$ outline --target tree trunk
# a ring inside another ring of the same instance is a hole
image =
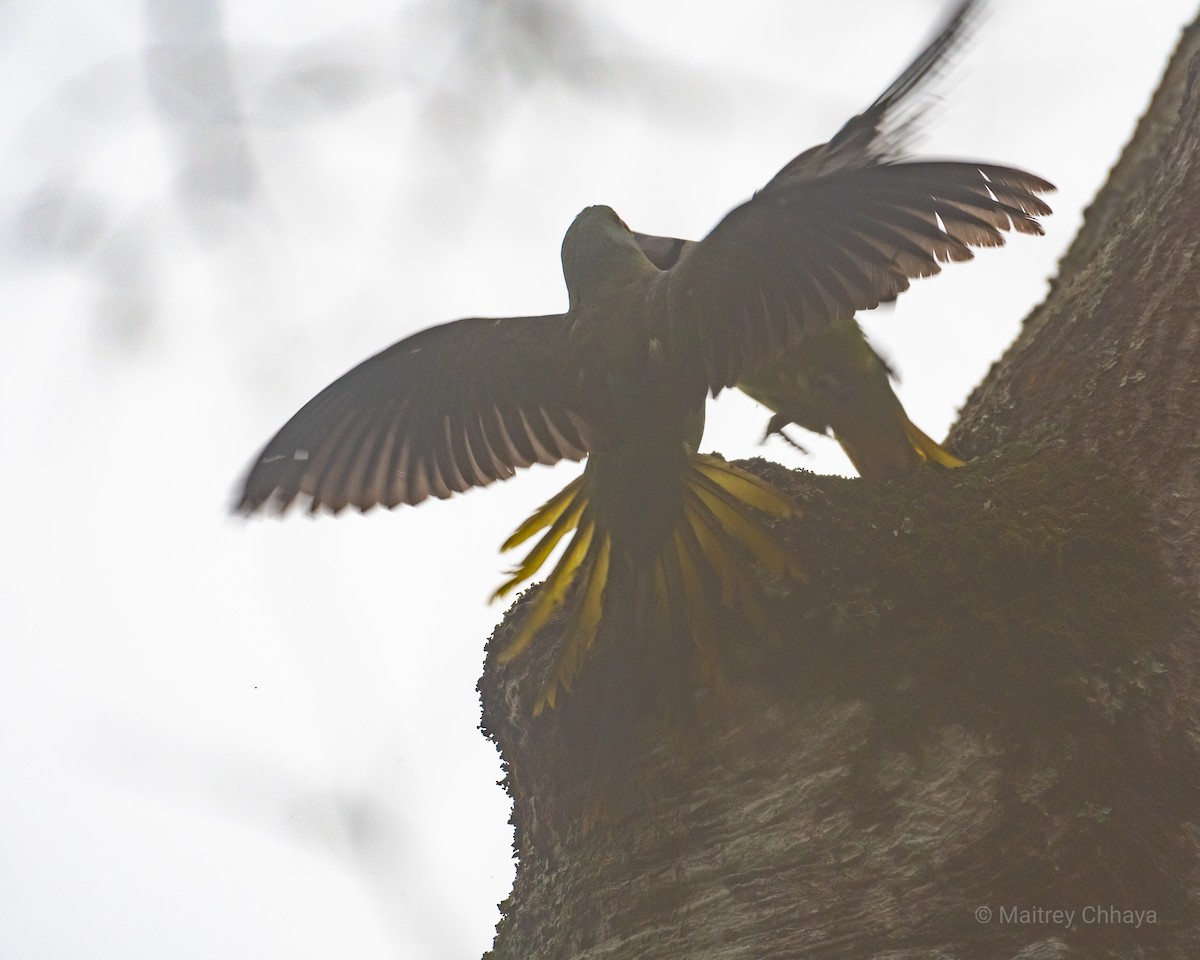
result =
[[[644,722],[623,771],[628,791],[646,800],[607,826],[582,829],[572,747],[596,703],[583,688],[535,720],[530,707],[551,649],[535,651],[503,669],[491,658],[481,684],[485,729],[497,740],[507,765],[520,866],[491,957],[502,958],[1011,958],[1200,957],[1200,583],[1200,21],[1189,27],[1146,116],[1093,207],[1046,300],[969,401],[950,445],[975,461],[969,468],[873,489],[859,481],[796,474],[756,460],[750,467],[793,493],[805,512],[786,532],[813,578],[777,601],[791,626],[783,640],[740,642],[726,690],[697,692],[684,735]]]

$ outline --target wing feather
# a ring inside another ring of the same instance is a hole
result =
[[[663,335],[675,342],[689,331],[705,345],[709,386],[715,391],[730,386],[810,333],[822,332],[832,323],[896,298],[914,278],[938,274],[942,263],[971,260],[973,247],[1001,246],[1006,231],[1041,233],[1037,218],[1050,210],[1036,194],[1053,189],[1046,181],[1018,170],[960,161],[912,161],[833,169],[815,179],[792,175],[729,213],[704,240],[694,243],[635,234],[641,244],[658,254],[667,305]]]
[[[569,337],[570,325],[562,315],[501,320],[477,319],[457,321],[421,331],[372,357],[332,383],[292,417],[261,452],[245,479],[237,509],[248,514],[265,509],[283,511],[303,495],[311,511],[416,504],[430,496],[441,497],[510,477],[520,466],[584,458],[592,448],[604,445],[614,432],[604,383],[581,375],[582,363]]]

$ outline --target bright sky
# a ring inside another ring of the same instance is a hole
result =
[[[7,533],[0,548],[0,755],[7,773],[0,797],[0,957],[34,958],[472,957],[486,950],[512,877],[508,809],[495,750],[476,731],[483,643],[504,609],[484,603],[509,564],[495,549],[517,523],[579,470],[536,468],[510,483],[393,514],[243,523],[225,515],[236,482],[257,449],[310,396],[357,361],[421,327],[460,316],[546,313],[566,308],[557,253],[564,229],[582,206],[607,202],[639,231],[698,237],[798,151],[824,139],[887,85],[925,39],[944,5],[936,0],[617,2],[314,0],[114,0],[101,4],[11,0],[0,14],[0,401]],[[1196,0],[1003,0],[963,58],[927,141],[928,152],[1020,165],[1059,184],[1046,239],[1022,239],[915,287],[891,313],[869,322],[875,342],[898,367],[910,416],[938,438],[1035,302],[1142,109]],[[849,472],[833,443],[809,437],[810,459],[778,443],[757,447],[767,413],[733,396],[711,407],[706,446],[732,457],[762,454],[821,471]]]

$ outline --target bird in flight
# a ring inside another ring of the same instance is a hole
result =
[[[789,499],[762,480],[699,449],[707,397],[739,385],[790,421],[832,431],[845,445],[856,432],[805,393],[824,373],[845,378],[846,358],[873,356],[880,369],[850,374],[851,392],[870,382],[884,367],[854,326],[854,313],[895,299],[916,278],[937,274],[944,262],[971,259],[972,248],[1002,245],[1006,230],[1039,235],[1049,182],[1014,168],[978,162],[906,159],[903,149],[921,105],[918,95],[962,38],[979,0],[962,0],[927,47],[886,91],[827,142],[801,153],[697,243],[633,233],[607,205],[583,209],[567,230],[560,253],[570,307],[562,315],[463,319],[422,330],[359,364],[304,405],[264,447],[245,478],[237,511],[283,511],[300,499],[311,512],[413,505],[505,479],[529,464],[587,459],[583,473],[521,525],[503,549],[540,537],[498,595],[531,578],[565,537],[571,538],[499,655],[504,662],[522,651],[554,615],[566,617],[556,661],[547,673],[535,710],[554,705],[559,690],[568,689],[596,645],[636,663],[657,648],[680,671],[679,656],[692,658],[688,675],[707,677],[718,669],[723,627],[730,616],[756,628],[766,624],[760,574],[801,579],[803,572],[771,523],[796,511]],[[853,442],[868,446],[874,433],[902,433],[902,460],[958,461],[919,431],[906,434],[895,419]],[[866,474],[892,471],[869,452],[851,456]]]

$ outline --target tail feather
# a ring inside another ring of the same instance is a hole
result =
[[[576,642],[563,643],[552,674],[558,681],[546,685],[535,707],[535,716],[546,706],[554,708],[559,687],[567,691],[578,673],[585,655],[593,645],[602,618],[604,593],[607,584],[611,552],[611,538],[602,533],[594,538],[584,565],[581,590],[567,628],[567,636],[576,638]],[[541,623],[530,627],[529,640],[540,629]]]
[[[754,500],[739,497],[738,488],[746,485],[743,477],[733,474],[724,475],[718,480],[697,470],[698,480],[692,488],[698,497],[705,502],[712,516],[717,519],[730,540],[748,549],[753,560],[775,575],[790,573],[797,579],[804,580],[802,572],[796,567],[790,553],[744,508],[748,503],[764,513],[782,507],[790,513],[795,509],[779,500],[773,503],[763,494],[768,492],[777,497],[778,493],[770,488],[757,488],[752,491],[760,495]]]
[[[755,477],[719,458],[697,456],[693,466],[697,473],[707,478],[711,483],[745,503],[766,514],[778,517],[793,516],[796,511],[794,503],[778,490]]]
[[[598,555],[607,557],[608,537],[602,533],[602,547],[599,555],[591,550],[596,531],[596,523],[587,513],[585,501],[579,508],[563,515],[579,517],[580,521],[575,534],[545,582],[529,615],[522,624],[517,636],[499,655],[502,663],[508,662],[522,652],[537,633],[557,610],[565,604],[580,567],[586,575],[596,568]],[[540,565],[542,560],[532,563],[533,559],[549,552],[571,527],[567,526],[559,528],[556,523],[535,548],[504,587],[510,587],[522,579],[527,579]]]
[[[680,605],[686,620],[686,631],[692,639],[697,659],[697,673],[704,678],[718,677],[718,643],[715,631],[719,610],[713,607],[716,598],[723,592],[720,577],[713,574],[716,557],[706,553],[701,545],[697,524],[704,522],[696,517],[694,506],[685,507],[689,521],[677,527],[674,544],[686,587]],[[757,629],[759,625],[756,621],[752,626]]]
[[[650,553],[622,549],[622,542],[598,522],[587,472],[536,511],[504,544],[506,551],[545,529],[545,533],[496,593],[498,597],[533,576],[570,529],[576,532],[534,599],[514,638],[499,653],[500,662],[509,662],[524,650],[555,613],[566,608],[567,618],[557,663],[550,670],[534,711],[555,705],[559,688],[568,691],[606,623],[618,640],[633,631],[643,635],[633,642],[655,642],[655,634],[690,639],[699,676],[717,680],[720,651],[716,627],[724,607],[758,630],[766,629],[767,617],[755,566],[774,576],[804,581],[804,572],[761,517],[788,517],[799,512],[790,500],[768,484],[717,457],[694,454],[688,458],[681,479],[678,518]]]
[[[577,494],[584,481],[581,475],[552,498],[520,525],[501,547],[501,551],[505,552],[526,541],[540,530],[554,526],[560,531],[549,543],[547,554],[567,530],[573,529],[586,498],[580,499]],[[493,599],[503,595],[514,585],[524,580],[528,576],[516,576],[497,589]],[[544,555],[533,568],[534,572],[544,560]],[[574,516],[564,521],[563,516],[573,512]]]
[[[965,462],[952,454],[922,431],[904,415],[904,426],[905,432],[912,446],[924,460],[931,461],[948,468],[956,468],[965,466]]]
[[[654,600],[651,621],[659,635],[679,636],[689,632],[692,622],[690,617],[689,600],[697,595],[698,573],[693,565],[689,566],[682,562],[676,537],[672,536],[664,546],[655,564],[654,575],[655,585]]]

